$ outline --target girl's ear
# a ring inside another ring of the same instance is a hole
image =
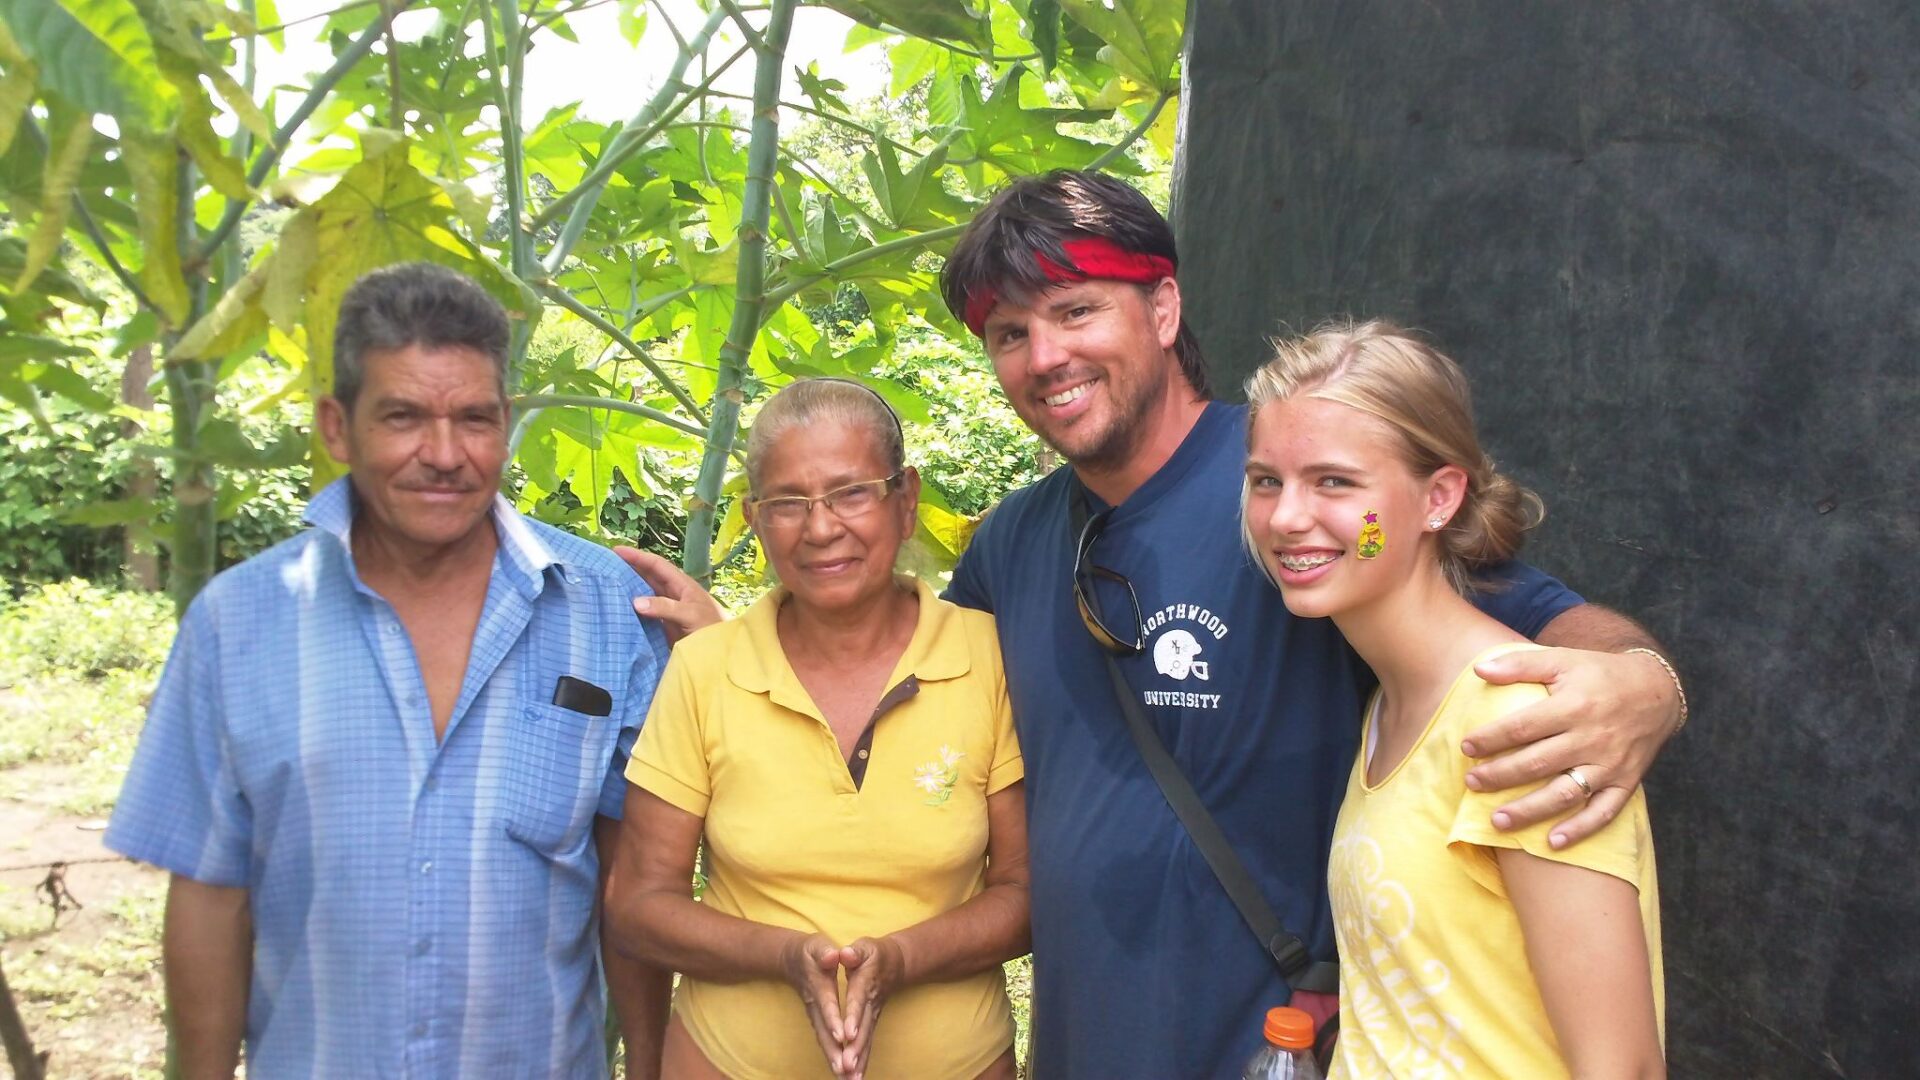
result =
[[[1458,512],[1468,490],[1469,478],[1465,470],[1456,465],[1448,464],[1435,471],[1428,480],[1426,503],[1426,524],[1430,525],[1435,520],[1439,520],[1442,528],[1453,519]]]

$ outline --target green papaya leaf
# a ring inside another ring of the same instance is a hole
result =
[[[888,49],[888,61],[891,69],[888,97],[899,98],[930,74],[935,74],[941,50],[931,42],[911,36]]]
[[[88,350],[54,338],[29,334],[12,332],[8,327],[6,333],[0,333],[0,370],[4,370],[7,366],[27,361],[49,359],[65,356],[87,355]]]
[[[24,293],[57,252],[63,237],[76,183],[83,167],[93,134],[90,119],[70,109],[55,110],[51,118],[53,128],[50,151],[46,159],[39,216],[27,245],[24,264],[11,284],[10,292]]]
[[[203,423],[198,434],[196,458],[225,468],[245,470],[259,468],[260,454],[234,420],[222,418],[212,418]]]
[[[151,520],[159,514],[160,508],[156,501],[145,499],[131,499],[94,502],[62,511],[57,516],[60,521],[69,524],[99,527],[121,526]]]
[[[87,379],[69,368],[53,363],[30,364],[22,369],[22,376],[43,390],[53,393],[91,412],[104,413],[111,411],[116,404],[114,400],[94,389]]]
[[[216,502],[216,519],[220,521],[230,521],[238,512],[241,506],[258,494],[260,486],[257,482],[235,483],[228,477],[222,476],[220,480],[218,498]]]
[[[38,396],[32,386],[12,373],[0,373],[0,397],[12,402],[28,413],[42,434],[52,439],[55,434],[52,426],[40,404]]]
[[[629,46],[637,46],[645,33],[647,22],[646,0],[620,0],[618,11],[617,25],[620,33]]]
[[[226,149],[211,123],[214,113],[211,103],[194,77],[182,73],[170,76],[181,96],[182,106],[176,125],[177,137],[211,187],[227,199],[244,201],[251,197],[243,164],[227,154]]]
[[[4,154],[11,145],[20,123],[26,117],[28,106],[38,94],[37,67],[23,56],[17,59],[6,59],[7,70],[0,74],[0,154]],[[0,25],[0,33],[4,33],[4,27]]]
[[[41,315],[49,309],[49,299],[57,298],[73,305],[98,309],[105,308],[105,302],[81,281],[56,263],[42,268],[34,281],[31,294],[0,292],[0,309],[22,326],[38,324]],[[19,275],[26,263],[26,243],[16,237],[0,237],[0,282],[10,281]],[[6,327],[0,327],[0,333],[9,332]]]
[[[1057,0],[1065,14],[1098,36],[1106,45],[1100,54],[1117,72],[1154,91],[1178,91],[1178,66],[1185,14],[1185,0]]]
[[[823,0],[824,5],[860,23],[876,27],[891,27],[920,38],[979,43],[984,31],[983,20],[975,15],[964,0]]]
[[[839,95],[847,90],[846,84],[840,80],[822,77],[819,73],[819,66],[816,61],[803,68],[795,65],[794,72],[796,84],[817,109],[851,115],[852,110]]]
[[[891,228],[910,231],[946,226],[966,216],[971,208],[946,191],[941,179],[941,169],[947,158],[946,147],[938,146],[907,170],[901,169],[897,153],[891,145],[881,142],[863,156],[862,165],[875,197]]]
[[[153,41],[132,0],[0,0],[0,21],[4,21],[21,50],[39,66],[43,85],[88,112],[109,114],[124,123],[148,132],[166,131],[177,113],[179,102],[173,87],[162,78],[156,59]]]
[[[162,70],[171,75],[183,67],[194,78],[191,87],[173,83],[182,96],[183,103],[195,97],[206,103],[206,93],[198,84],[198,77],[205,77],[223,103],[233,112],[240,123],[262,141],[274,137],[271,122],[228,70],[228,64],[213,54],[203,40],[203,32],[225,25],[241,36],[252,33],[252,25],[244,16],[203,0],[174,0],[151,7],[148,27],[159,53]]]
[[[1026,19],[1030,39],[1041,58],[1044,72],[1051,73],[1057,63],[1060,43],[1061,15],[1059,0],[1030,0],[1027,6]]]

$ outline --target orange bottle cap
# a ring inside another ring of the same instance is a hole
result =
[[[1270,1044],[1289,1049],[1311,1049],[1314,1044],[1315,1023],[1308,1013],[1291,1007],[1276,1007],[1267,1011],[1264,1028],[1264,1035]]]

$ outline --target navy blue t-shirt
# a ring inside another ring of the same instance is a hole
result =
[[[1152,780],[1127,732],[1099,649],[1080,621],[1073,598],[1070,499],[1082,486],[1068,467],[1004,499],[982,524],[955,572],[947,598],[995,614],[1026,769],[1035,963],[1033,1075],[1046,1078],[1232,1078],[1260,1044],[1263,1012],[1288,997],[1284,984]],[[1242,547],[1238,522],[1247,417],[1244,407],[1212,402],[1168,463],[1115,510],[1092,559],[1130,579],[1149,629],[1145,654],[1119,660],[1156,729],[1280,917],[1323,960],[1335,956],[1324,878],[1330,838],[1358,742],[1361,703],[1374,678],[1329,620],[1294,617]],[[1528,637],[1581,599],[1539,571],[1515,563],[1503,573],[1512,583],[1482,602],[1482,608]]]

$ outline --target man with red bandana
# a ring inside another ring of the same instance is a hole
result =
[[[1238,514],[1246,428],[1244,407],[1213,401],[1198,343],[1182,319],[1177,252],[1168,222],[1131,186],[1095,173],[1059,172],[1012,181],[969,223],[942,272],[946,303],[979,337],[1015,412],[1070,464],[1006,498],[984,521],[955,571],[947,598],[995,614],[1028,775],[1035,972],[1031,1074],[1045,1078],[1231,1077],[1259,1044],[1263,1011],[1288,999],[1288,987],[1169,807],[1129,737],[1101,650],[1111,649],[1146,715],[1278,915],[1319,961],[1335,958],[1324,881],[1329,837],[1359,737],[1358,713],[1373,678],[1328,621],[1293,618],[1241,548]],[[1554,691],[1548,701],[1469,738],[1479,756],[1524,746],[1520,753],[1476,767],[1474,779],[1485,790],[1548,782],[1506,804],[1494,822],[1508,828],[1577,810],[1555,833],[1575,843],[1617,812],[1678,720],[1677,690],[1656,660],[1619,651],[1656,645],[1629,619],[1593,606],[1535,569],[1509,565],[1481,606],[1530,638],[1563,648],[1506,657],[1481,672],[1493,681],[1543,681]],[[658,593],[648,614],[690,625],[718,616],[688,581],[633,553]],[[1076,556],[1102,570],[1080,576],[1101,624],[1086,626],[1076,602]],[[1075,526],[1075,503],[1091,516],[1090,543]],[[1578,765],[1593,799],[1563,771]],[[1184,634],[1178,649],[1156,647],[1170,634]]]

